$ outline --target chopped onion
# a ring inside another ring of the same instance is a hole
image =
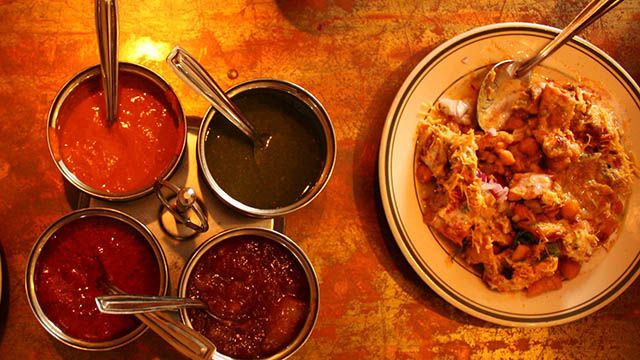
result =
[[[476,176],[482,180],[481,188],[486,191],[492,194],[497,200],[499,202],[507,201],[507,197],[509,193],[509,188],[498,183],[493,177],[489,178],[483,171],[478,170]]]
[[[470,106],[466,101],[453,99],[443,98],[438,101],[438,105],[440,110],[447,115],[454,117],[457,121],[459,123],[463,125],[471,125],[471,120],[469,112]]]

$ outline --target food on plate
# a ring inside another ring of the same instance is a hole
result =
[[[574,278],[598,248],[610,246],[622,219],[624,210],[637,170],[631,155],[623,146],[623,134],[615,113],[605,106],[605,102],[598,93],[580,85],[535,78],[509,110],[510,116],[503,129],[480,130],[475,120],[473,91],[466,91],[464,97],[442,99],[428,110],[418,126],[415,175],[424,221],[433,229],[448,239],[453,255],[479,270],[490,288],[501,292],[526,290],[531,296],[562,287],[562,281]]]

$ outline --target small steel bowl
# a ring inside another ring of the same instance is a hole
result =
[[[236,228],[224,231],[207,240],[197,248],[188,261],[181,275],[178,287],[178,294],[182,297],[187,297],[188,283],[192,272],[198,262],[208,250],[225,241],[233,241],[234,238],[245,235],[252,235],[268,239],[282,246],[290,252],[299,262],[306,275],[309,287],[309,310],[304,323],[300,331],[290,344],[277,353],[262,359],[266,360],[286,359],[292,355],[301,348],[310,336],[317,320],[319,309],[319,282],[314,269],[310,261],[306,255],[298,245],[286,236],[274,230],[263,228]],[[193,328],[186,309],[181,309],[180,314],[182,321],[189,327]],[[233,358],[218,352],[213,359],[220,360],[232,360]]]
[[[211,122],[217,112],[213,107],[209,108],[203,119],[199,131],[196,148],[197,159],[201,173],[209,186],[215,194],[223,203],[245,215],[258,218],[270,218],[284,215],[304,207],[320,194],[326,185],[332,173],[336,156],[336,139],[332,123],[328,114],[320,102],[309,92],[303,88],[293,83],[274,79],[257,79],[241,83],[229,89],[226,93],[230,99],[239,94],[259,90],[268,90],[291,96],[312,111],[323,138],[323,144],[325,151],[325,156],[322,171],[313,185],[302,197],[293,203],[286,206],[269,209],[261,209],[247,205],[234,198],[223,190],[212,175],[206,160],[205,144]]]
[[[65,84],[55,97],[48,115],[46,138],[51,157],[66,180],[80,190],[92,196],[109,201],[126,201],[136,199],[148,194],[154,190],[154,183],[150,183],[145,189],[124,193],[113,193],[96,189],[82,182],[65,164],[58,151],[57,130],[59,112],[66,99],[71,95],[78,86],[86,81],[93,81],[101,76],[100,65],[95,65],[80,72]],[[176,169],[182,156],[185,151],[187,142],[187,125],[186,118],[181,105],[172,88],[156,73],[139,65],[120,62],[119,71],[135,74],[151,82],[163,93],[174,108],[179,121],[184,129],[181,149],[159,178],[165,180],[169,178]]]
[[[41,253],[47,242],[60,228],[78,219],[95,216],[113,218],[129,225],[143,236],[148,242],[156,257],[160,272],[160,284],[159,295],[165,295],[168,290],[168,264],[164,253],[158,241],[148,228],[136,219],[120,211],[104,208],[88,208],[74,211],[60,218],[46,229],[34,245],[28,259],[25,278],[25,284],[28,302],[34,314],[42,326],[55,338],[67,345],[78,349],[92,351],[105,351],[121,347],[133,341],[139,337],[147,330],[147,326],[142,324],[127,334],[119,338],[101,342],[92,342],[72,337],[66,334],[47,317],[40,305],[37,297],[35,281],[36,267]]]

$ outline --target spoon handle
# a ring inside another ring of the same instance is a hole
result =
[[[96,303],[100,312],[110,314],[135,314],[153,311],[174,311],[183,308],[206,308],[207,306],[201,301],[195,299],[164,296],[149,296],[127,295],[105,295],[96,297]]]
[[[181,353],[191,359],[212,359],[216,353],[216,347],[210,340],[202,335],[198,332],[175,320],[168,313],[152,313],[136,314],[135,316]]]
[[[245,134],[256,142],[259,138],[258,133],[251,123],[247,121],[237,108],[229,99],[225,93],[201,65],[193,57],[177,45],[167,57],[167,62],[177,75],[212,104],[217,111],[221,113]]]
[[[95,10],[96,26],[100,53],[102,81],[105,99],[107,119],[107,123],[109,126],[116,121],[118,105],[118,49],[117,45],[118,41],[117,0],[96,0]]]
[[[609,2],[608,6],[601,6],[590,20],[584,22],[576,31],[576,33],[578,33],[585,29],[585,28],[589,26],[595,21],[607,13],[618,5],[624,1],[625,0],[617,0],[613,1],[609,1]]]
[[[142,322],[181,353],[191,359],[212,359],[216,353],[216,347],[210,340],[195,330],[174,319],[170,314],[160,312],[150,313],[135,313],[136,318]],[[109,293],[119,295],[124,295],[122,291],[114,285],[104,281],[99,282]]]
[[[577,33],[618,5],[624,0],[593,0],[550,42],[533,57],[523,62],[518,68],[515,73],[515,77],[520,77],[527,73],[539,63],[545,59],[568,41]]]

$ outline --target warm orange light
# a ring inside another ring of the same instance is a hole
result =
[[[142,38],[137,38],[130,41],[123,47],[121,55],[122,58],[135,63],[142,63],[150,61],[164,61],[170,50],[170,44],[165,42],[160,42],[152,40],[150,37],[140,37]]]

